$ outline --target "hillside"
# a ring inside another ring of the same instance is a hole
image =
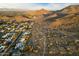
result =
[[[55,19],[53,20],[56,20],[49,25],[50,28],[54,28],[65,27],[63,28],[67,27],[66,28],[70,27],[74,27],[74,26],[78,25],[79,21],[79,13],[78,9],[79,11],[79,6],[77,5],[73,5],[69,6],[61,10],[60,9],[60,13],[64,14],[68,14],[63,17],[64,16],[62,16],[58,18],[58,17]],[[59,13],[59,12],[58,11],[58,13]]]
[[[67,27],[65,28],[69,27],[73,27],[78,25],[79,23],[79,15],[71,14],[69,15],[68,15],[64,17],[57,19],[55,20],[57,21],[52,22],[52,24],[48,27],[53,28],[54,28],[65,27],[63,28]]]
[[[70,56],[75,55],[73,56],[79,55],[79,50],[78,45],[79,47],[79,6],[77,5],[73,5],[69,6],[57,12],[61,14],[62,13],[63,14],[67,14],[65,15],[60,17],[56,16],[58,17],[50,19],[48,20],[55,20],[53,21],[50,23],[49,23],[48,27],[49,29],[47,33],[47,37],[48,47],[48,54],[51,55],[66,55]]]
[[[62,13],[71,14],[75,13],[79,13],[79,5],[71,5],[67,7],[66,7],[59,11]]]

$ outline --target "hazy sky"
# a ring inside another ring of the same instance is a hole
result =
[[[63,4],[51,3],[11,3],[13,4],[9,3],[0,3],[0,8],[15,8],[20,9],[18,8],[22,9],[26,9],[35,10],[44,8],[45,9],[54,10],[58,10],[63,8],[69,5],[70,5],[72,4],[67,4],[61,3]]]

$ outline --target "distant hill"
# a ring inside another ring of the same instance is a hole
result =
[[[51,12],[45,9],[36,10],[32,10],[24,9],[26,10],[20,9],[12,9],[4,8],[0,8],[0,19],[6,20],[11,19],[9,20],[14,19],[18,21],[21,21],[29,19],[31,20],[35,17],[40,19],[41,17],[42,19],[43,14],[47,14]],[[39,20],[34,20],[37,21],[41,21]]]
[[[10,18],[10,19],[17,19],[18,21],[22,19],[23,20],[23,19],[30,19],[31,20],[35,18],[35,21],[39,22],[41,20],[42,21],[43,20],[43,21],[48,23],[49,22],[49,27],[51,27],[52,28],[52,25],[54,28],[55,26],[59,26],[59,23],[61,24],[61,22],[63,23],[62,21],[65,21],[66,22],[66,20],[65,19],[68,19],[71,20],[73,17],[76,17],[79,14],[79,5],[71,5],[64,8],[62,9],[57,11],[50,11],[50,10],[46,10],[46,9],[40,9],[40,10],[7,9],[7,8],[0,8],[0,19],[9,19]],[[57,22],[58,24],[55,24]],[[74,16],[71,15],[74,15]],[[62,20],[62,19],[64,19]],[[77,18],[78,19],[78,18]],[[54,24],[54,25],[53,24]]]
[[[31,10],[27,12],[28,14],[32,15],[36,15],[36,16],[44,14],[48,14],[49,12],[50,11],[45,9],[42,9],[38,10],[32,10],[31,12]]]

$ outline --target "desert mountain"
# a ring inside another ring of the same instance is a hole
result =
[[[62,11],[59,13],[65,14],[63,13],[68,14],[63,17],[64,16],[62,16],[56,19],[54,19],[56,20],[52,22],[49,26],[49,28],[62,28],[62,29],[66,28],[67,29],[72,28],[76,28],[78,25],[79,27],[78,23],[79,25],[79,6],[77,5],[73,5],[69,6],[59,11]],[[52,18],[52,20],[53,20],[53,19]]]
[[[79,15],[71,14],[72,15],[68,15],[64,17],[57,19],[53,22],[52,23],[49,27],[52,28],[58,28],[62,27],[62,29],[65,28],[69,28],[77,26],[79,23]]]
[[[39,19],[42,18],[43,20],[43,14],[49,14],[50,12],[50,11],[45,9],[35,10],[30,10],[26,9],[28,10],[18,9],[12,9],[4,8],[0,8],[0,19],[14,19],[18,21],[29,20],[27,19],[33,20],[33,18],[38,18],[36,19],[38,20],[35,19],[35,21],[40,21]]]
[[[31,15],[37,15],[48,14],[49,12],[49,10],[43,9],[39,9],[41,10],[36,10],[28,11],[27,13]]]
[[[61,10],[60,11],[60,12],[68,14],[79,13],[79,5],[71,5]]]

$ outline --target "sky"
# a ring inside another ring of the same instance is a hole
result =
[[[63,3],[58,4],[60,3],[0,3],[0,8],[11,8],[18,9],[22,9],[35,10],[43,9],[54,10],[59,10],[66,7],[70,5],[73,5],[71,4],[65,3],[67,4]]]

